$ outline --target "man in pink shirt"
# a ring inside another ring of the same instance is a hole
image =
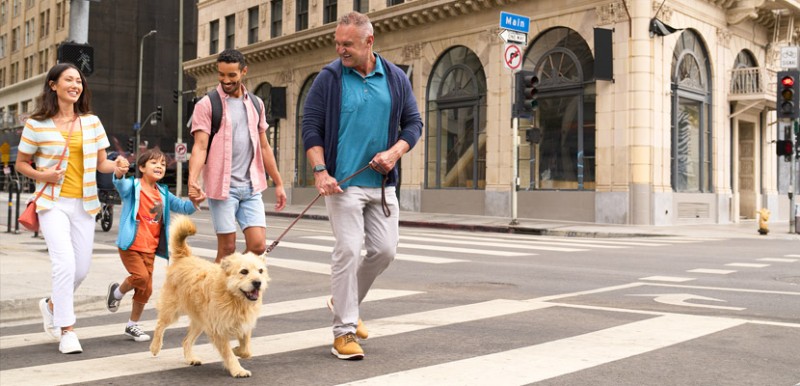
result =
[[[238,50],[228,49],[219,54],[217,61],[219,85],[215,88],[221,100],[222,113],[219,131],[214,135],[209,148],[209,141],[211,133],[212,105],[209,96],[205,96],[196,104],[192,120],[192,134],[195,139],[189,163],[188,196],[196,205],[208,198],[211,215],[218,242],[216,263],[236,251],[236,223],[244,233],[247,251],[262,255],[266,249],[266,223],[264,206],[261,193],[267,188],[266,173],[273,179],[276,199],[275,209],[279,211],[285,207],[286,196],[273,152],[266,135],[267,127],[263,101],[248,92],[241,81],[248,71],[245,58]],[[198,178],[202,171],[205,191],[198,182]]]

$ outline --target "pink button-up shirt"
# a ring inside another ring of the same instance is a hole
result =
[[[208,198],[220,200],[226,199],[229,194],[231,174],[232,148],[232,125],[227,114],[227,101],[228,96],[223,90],[221,86],[217,84],[217,90],[222,100],[222,117],[219,130],[214,137],[209,149],[207,161],[203,170],[204,190]],[[267,189],[267,183],[263,157],[260,144],[260,134],[266,131],[268,127],[263,102],[251,101],[246,89],[242,85],[242,94],[244,98],[248,121],[248,126],[254,156],[249,169],[253,192],[259,193]],[[210,135],[212,111],[211,103],[209,97],[205,95],[195,106],[192,119],[192,135],[196,131],[202,131]],[[261,109],[260,120],[259,113],[257,107]]]

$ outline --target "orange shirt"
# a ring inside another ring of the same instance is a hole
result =
[[[135,239],[129,250],[132,250],[145,253],[154,253],[157,248],[160,235],[163,211],[163,203],[160,194],[155,187],[154,189],[142,183],[141,188],[139,207],[137,211],[136,218],[138,222]]]

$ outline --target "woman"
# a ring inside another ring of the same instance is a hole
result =
[[[37,99],[36,110],[26,122],[19,145],[15,167],[19,172],[36,181],[37,192],[49,183],[36,203],[41,231],[45,239],[52,266],[52,296],[41,300],[39,304],[43,316],[45,332],[60,340],[59,351],[66,354],[83,352],[73,326],[76,321],[73,305],[74,293],[88,273],[92,252],[95,227],[95,215],[100,210],[95,177],[96,171],[111,173],[122,167],[120,158],[116,163],[108,159],[105,148],[110,145],[103,127],[98,117],[90,113],[90,93],[84,75],[72,64],[63,63],[53,66],[48,72],[42,92]],[[67,149],[62,161],[61,155],[66,145]],[[35,162],[35,169],[29,164]]]

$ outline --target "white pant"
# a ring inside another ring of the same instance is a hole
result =
[[[375,280],[389,265],[394,259],[399,239],[399,207],[394,187],[386,187],[386,200],[391,212],[390,218],[385,216],[381,204],[381,188],[365,188],[350,186],[343,193],[325,196],[326,206],[335,241],[331,267],[331,289],[334,306],[333,334],[336,337],[355,332],[359,315],[359,306]],[[361,255],[362,244],[366,250],[366,255],[362,260]]]
[[[95,219],[83,209],[83,199],[59,197],[54,208],[39,212],[40,229],[45,239],[52,265],[52,294],[51,299],[54,306],[54,326],[59,327],[66,327],[74,325],[76,321],[73,303],[75,291],[87,275],[89,270],[93,248],[93,243],[95,228]]]

